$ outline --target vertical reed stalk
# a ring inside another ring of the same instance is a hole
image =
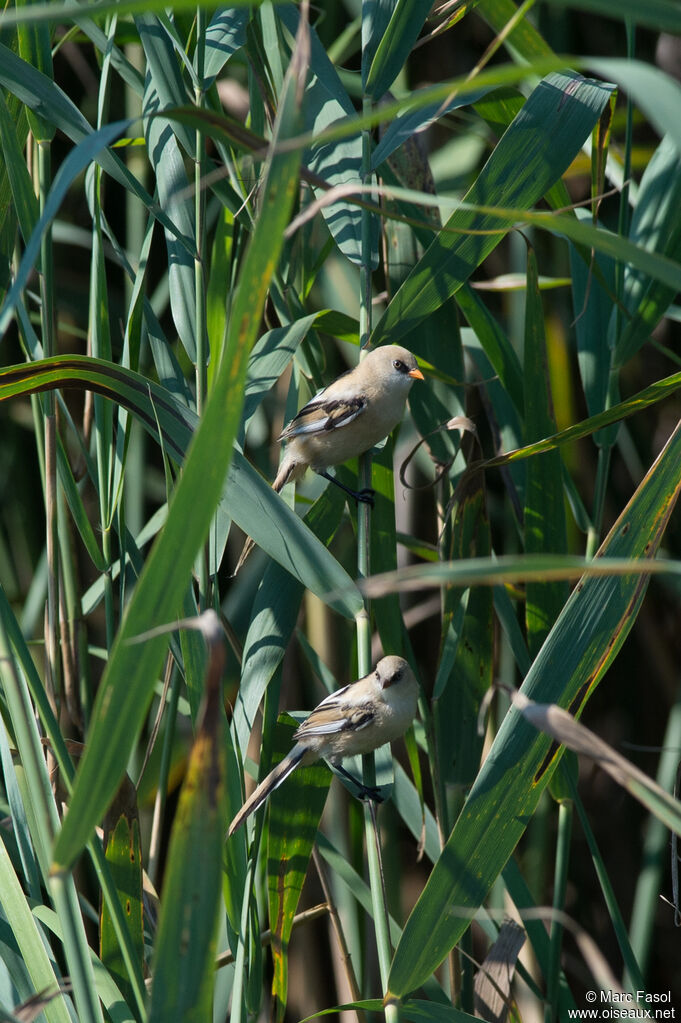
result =
[[[553,908],[560,912],[552,919],[550,933],[549,965],[547,972],[547,995],[545,1011],[545,1023],[552,1023],[557,1019],[563,927],[558,914],[564,910],[567,887],[573,812],[572,802],[563,800],[559,805],[558,832],[554,876]]]
[[[386,990],[392,955],[389,931],[388,913],[381,858],[380,834],[373,804],[367,801],[364,808],[366,842],[374,924],[382,988]],[[367,344],[371,329],[372,291],[371,266],[371,213],[363,208],[361,226],[362,258],[360,273],[360,352]],[[365,599],[364,611],[356,619],[359,676],[363,676],[371,670],[371,614],[369,601]],[[358,577],[367,577],[370,571],[370,522],[371,506],[361,501],[358,506]],[[367,184],[371,178],[371,135],[365,129],[362,133],[362,184]],[[358,486],[360,490],[371,486],[371,452],[360,457]],[[376,780],[374,754],[363,756],[363,780],[366,787],[374,786]],[[397,1005],[387,1005],[385,1011],[387,1020],[397,1020]],[[363,114],[370,114],[372,104],[369,99],[364,97]]]

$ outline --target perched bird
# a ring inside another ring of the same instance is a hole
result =
[[[401,346],[389,345],[373,350],[352,369],[343,374],[313,397],[284,429],[278,439],[286,442],[286,451],[272,486],[277,493],[291,480],[301,479],[309,467],[359,501],[373,504],[373,490],[353,491],[327,473],[326,469],[364,453],[390,434],[402,418],[407,397],[415,379],[424,379],[413,355]],[[254,542],[249,538],[245,543],[233,574],[237,574],[253,548]]]
[[[408,663],[399,656],[386,656],[381,659],[373,672],[329,695],[311,713],[294,734],[296,745],[258,786],[231,822],[228,834],[232,835],[248,816],[264,803],[272,791],[280,785],[297,766],[310,764],[324,757],[355,783],[359,784],[339,763],[345,757],[369,753],[402,735],[414,719],[417,705],[418,683]],[[375,796],[375,790],[366,789],[363,794]]]
[[[308,466],[359,500],[372,502],[371,491],[352,492],[327,473],[326,469],[366,452],[391,433],[403,416],[406,399],[415,379],[424,379],[413,355],[401,346],[389,345],[373,350],[351,370],[343,374],[313,397],[284,429],[279,438],[286,442],[286,451],[273,485],[275,491],[279,492],[288,481],[301,479]]]

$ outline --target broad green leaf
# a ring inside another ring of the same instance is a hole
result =
[[[172,499],[165,527],[153,546],[127,609],[105,670],[94,711],[85,754],[78,773],[71,803],[53,851],[56,869],[66,868],[76,858],[112,797],[142,727],[155,682],[161,666],[167,641],[158,635],[139,645],[131,645],[129,640],[153,627],[170,621],[178,614],[197,552],[204,543],[233,454],[234,442],[240,421],[249,351],[255,341],[270,279],[276,265],[298,181],[299,153],[270,155],[261,212],[244,259],[232,310],[226,350]],[[298,57],[291,63],[288,91],[281,104],[274,137],[291,133],[297,122],[300,97],[295,95],[304,83],[305,65]]]
[[[406,925],[395,955],[389,981],[389,991],[400,998],[420,986],[469,927],[468,911],[479,907],[521,837],[560,756],[546,737],[535,734],[516,709],[509,710],[444,849]],[[523,684],[523,693],[537,702],[557,703],[579,714],[624,641],[639,610],[646,588],[646,575],[634,574],[608,578],[585,577],[577,585],[533,664]],[[598,557],[654,559],[679,491],[678,461],[681,454],[681,430],[679,426],[615,524],[598,553]],[[463,908],[460,916],[441,913],[443,904]]]
[[[274,676],[282,661],[295,627],[304,590],[298,580],[292,579],[277,563],[269,563],[266,568],[253,606],[249,628],[244,645],[243,668],[234,709],[233,722],[236,747],[244,759],[260,705],[268,685]],[[233,807],[234,813],[239,808]]]
[[[314,136],[319,135],[338,121],[353,117],[355,109],[339,77],[315,31],[311,29],[311,75],[306,94],[306,130]],[[330,185],[361,184],[362,146],[359,131],[354,131],[348,138],[325,142],[315,141],[305,159],[306,166]],[[324,208],[323,215],[340,251],[354,263],[362,263],[361,236],[361,209],[345,201]],[[277,15],[290,34],[295,34],[298,21],[298,11],[293,5],[287,4],[277,8]],[[378,225],[373,217],[372,238],[372,267],[378,263]]]
[[[611,87],[568,73],[548,75],[534,91],[501,139],[464,200],[470,203],[525,209],[538,201],[562,175],[591,132],[609,98]],[[372,340],[374,344],[396,341],[415,329],[421,321],[461,288],[473,272],[506,234],[508,226],[499,218],[463,208],[453,214],[392,300],[386,312],[374,329]]]
[[[149,113],[153,110],[181,105],[187,98],[187,89],[183,81],[180,64],[176,57],[173,41],[166,29],[164,19],[148,12],[135,17],[135,23],[146,59],[146,80],[144,112]],[[165,140],[159,137],[164,130],[163,126],[159,126],[154,137],[153,144],[148,145],[149,157],[157,173],[162,164],[162,154]],[[194,157],[194,141],[188,128],[182,125],[176,125],[174,131],[187,156]]]
[[[240,8],[218,7],[211,19],[205,33],[204,87],[208,86],[221,71],[225,64],[236,51],[244,45],[246,38],[246,32],[251,13],[248,7]]]
[[[378,102],[390,88],[406,61],[429,13],[432,5],[429,0],[398,0],[392,5],[392,9],[387,26],[369,19],[369,35],[365,44],[371,59],[371,63],[365,76],[364,89],[367,96]],[[375,11],[379,8],[380,4],[367,5]],[[370,34],[373,27],[375,34]]]

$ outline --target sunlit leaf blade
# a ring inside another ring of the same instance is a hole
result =
[[[518,842],[560,755],[545,736],[538,736],[516,710],[511,709],[505,718],[450,837],[406,925],[396,952],[389,980],[389,991],[401,997],[419,987],[469,927],[468,911],[478,908]],[[623,643],[637,615],[646,590],[647,578],[639,574],[612,578],[585,578],[578,584],[534,662],[523,684],[523,693],[538,702],[559,704],[579,713]],[[598,556],[654,558],[681,486],[677,469],[681,452],[681,427],[678,427],[607,536]],[[442,906],[454,907],[451,913],[441,913]]]
[[[256,339],[270,278],[276,265],[298,181],[299,153],[276,154],[270,158],[260,214],[245,257],[233,303],[226,349],[171,502],[166,524],[153,546],[125,614],[104,673],[93,714],[86,753],[77,776],[71,804],[53,851],[56,869],[68,866],[79,853],[112,797],[142,727],[153,688],[160,669],[167,641],[163,636],[150,638],[142,644],[131,645],[130,640],[156,625],[171,621],[179,612],[197,552],[205,540],[231,460],[240,419],[249,352]],[[296,59],[291,63],[288,95],[282,103],[274,134],[295,132],[300,114],[297,93],[305,81],[305,64]]]
[[[597,122],[610,94],[610,87],[574,74],[551,73],[536,88],[499,142],[489,160],[464,198],[471,203],[528,209],[545,194],[566,169]],[[374,344],[397,340],[415,328],[421,320],[457,291],[506,233],[507,227],[499,218],[462,209],[454,213],[396,294],[374,331]]]

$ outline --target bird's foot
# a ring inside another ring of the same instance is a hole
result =
[[[336,478],[324,470],[316,470],[321,476],[339,488],[350,497],[354,498],[356,502],[366,503],[373,507],[375,491],[371,488],[365,488],[360,491],[356,491],[348,487]]]
[[[362,490],[354,493],[355,500],[359,503],[364,503],[368,504],[373,508],[375,504],[375,491],[371,488],[365,488]]]
[[[379,804],[383,802],[384,798],[378,787],[366,786],[362,785],[358,792],[358,795],[361,800],[374,802]]]

